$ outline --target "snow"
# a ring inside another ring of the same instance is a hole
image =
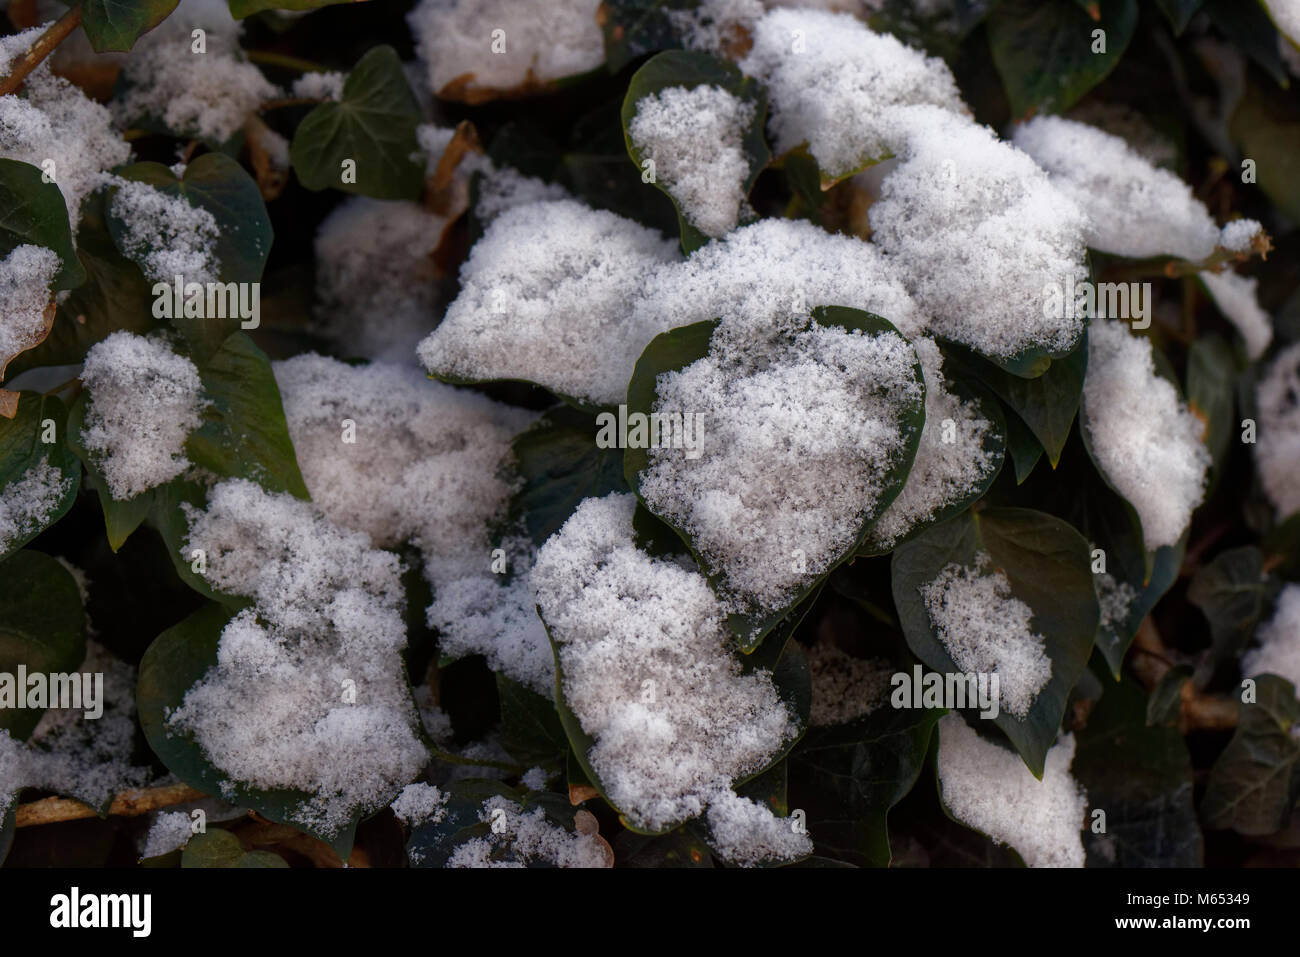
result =
[[[338,101],[342,100],[346,75],[337,71],[318,71],[305,73],[296,79],[291,89],[292,96],[299,98]]]
[[[954,562],[945,566],[935,578],[919,589],[935,633],[961,673],[999,675],[1000,709],[1024,720],[1040,692],[1052,678],[1052,664],[1045,651],[1045,638],[1033,630],[1033,610],[1013,595],[1009,578],[994,566],[988,553],[978,552],[971,567]]]
[[[1258,646],[1248,650],[1242,655],[1241,665],[1243,677],[1255,677],[1267,673],[1277,675],[1293,683],[1300,693],[1300,585],[1288,582],[1279,593],[1272,617],[1258,628],[1255,635]]]
[[[184,847],[192,835],[190,815],[180,811],[166,811],[158,814],[151,825],[140,853],[141,859],[158,857]]]
[[[427,822],[438,823],[445,817],[447,797],[436,787],[422,782],[416,782],[406,786],[390,806],[396,817],[408,827],[415,827]]]
[[[490,571],[492,550],[487,524],[502,514],[514,484],[498,471],[510,456],[509,441],[531,421],[535,414],[500,404],[479,394],[431,381],[414,367],[381,363],[354,366],[313,353],[273,363],[289,430],[304,479],[316,505],[334,524],[366,533],[377,547],[391,548],[409,540],[423,552],[425,576],[435,587],[467,574]],[[344,441],[347,420],[355,425],[355,442]]]
[[[795,717],[778,695],[769,671],[743,672],[724,620],[724,611],[703,576],[671,561],[655,559],[634,547],[632,523],[636,499],[625,493],[584,501],[555,536],[541,548],[532,576],[538,606],[557,646],[565,699],[582,728],[595,742],[586,756],[610,799],[636,828],[659,831],[700,814],[718,790],[763,769],[798,733]]]
[[[842,177],[896,152],[900,145],[891,119],[900,107],[926,103],[961,116],[966,113],[953,76],[943,61],[910,48],[891,35],[874,33],[852,16],[821,11],[779,9],[768,12],[753,26],[753,46],[739,65],[746,74],[762,80],[772,101],[769,126],[780,154],[806,143],[826,179]]]
[[[29,244],[21,244],[14,247],[0,263],[0,376],[11,357],[40,344],[46,331],[45,311],[51,303],[51,286],[61,264],[58,255],[45,247]]]
[[[1099,630],[1116,630],[1126,622],[1133,604],[1139,596],[1139,592],[1131,583],[1118,580],[1107,572],[1094,573],[1094,584],[1100,608]]]
[[[186,506],[190,532],[182,554],[201,548],[206,556],[206,576],[215,590],[252,599],[253,605],[235,615],[223,629],[215,663],[168,716],[169,727],[192,735],[214,766],[229,777],[222,794],[230,798],[233,780],[261,789],[294,788],[312,795],[291,810],[292,821],[335,835],[357,812],[383,806],[418,775],[429,757],[416,732],[419,718],[408,689],[401,653],[406,640],[400,563],[395,555],[372,548],[366,535],[338,527],[311,505],[286,494],[272,494],[245,480],[226,480],[211,488],[205,511]]]
[[[1300,4],[1293,0],[1262,0],[1267,12],[1279,31],[1296,44],[1300,44]]]
[[[680,448],[649,448],[649,465],[639,476],[640,493],[651,510],[690,535],[696,551],[711,574],[717,574],[730,611],[765,615],[780,609],[851,550],[884,491],[883,475],[905,452],[902,414],[922,396],[914,375],[915,352],[896,332],[867,335],[814,325],[789,339],[753,340],[745,353],[716,349],[682,370],[660,375],[654,411],[702,414],[703,439],[698,459],[689,459]]]
[[[174,352],[163,335],[141,336],[119,330],[90,348],[80,377],[88,392],[81,442],[102,474],[114,500],[126,500],[177,477],[190,467],[184,448],[188,435],[202,423],[202,384],[196,367],[189,359]]]
[[[1192,261],[1201,261],[1214,253],[1220,233],[1204,204],[1195,197],[1190,187],[1173,173],[1157,167],[1130,147],[1123,139],[1092,126],[1055,116],[1038,116],[1017,129],[1012,141],[1048,172],[1054,185],[1088,212],[1087,243],[1092,248],[1117,255],[1135,258],[1173,256]]]
[[[469,90],[510,90],[588,72],[604,64],[604,39],[596,18],[599,0],[422,0],[407,16],[419,57],[427,67],[430,86],[437,95],[446,95],[448,86],[466,85]]]
[[[730,863],[751,867],[760,863],[789,862],[811,854],[813,845],[809,835],[795,831],[791,819],[776,816],[769,808],[749,798],[742,797],[726,789],[717,795],[709,804],[707,819],[710,835],[709,844],[719,858]]]
[[[1260,358],[1268,348],[1273,336],[1271,316],[1260,307],[1257,297],[1258,280],[1230,271],[1219,273],[1202,270],[1198,275],[1221,313],[1228,319],[1241,335],[1245,342],[1247,355],[1252,361]]]
[[[957,819],[1002,844],[1010,845],[1029,867],[1084,867],[1085,856],[1081,838],[1088,798],[1069,772],[1077,744],[1071,734],[1064,734],[1047,754],[1042,780],[1036,780],[1017,754],[979,736],[959,715],[949,714],[939,721],[938,771],[943,803]]]
[[[314,244],[316,259],[316,325],[344,354],[393,362],[414,362],[413,353],[418,343],[436,324],[439,300],[433,256],[448,222],[414,202],[377,200],[366,197],[352,197],[339,204],[320,224]]]
[[[656,178],[678,203],[687,221],[706,236],[717,238],[735,228],[745,208],[749,162],[744,150],[743,137],[754,119],[755,105],[720,87],[703,85],[688,89],[682,86],[665,88],[640,99],[627,131],[642,160],[653,160]]]
[[[22,743],[12,738],[7,728],[0,728],[0,819],[7,813],[19,791],[25,786],[24,756]]]
[[[649,340],[668,327],[647,320],[629,321],[629,306],[651,268],[676,256],[676,242],[625,218],[571,201],[553,201],[515,207],[497,217],[474,246],[460,272],[461,290],[439,326],[419,346],[420,359],[433,374],[467,380],[522,379],[595,404],[616,404],[622,401],[636,360]]]
[[[123,252],[138,263],[147,278],[157,282],[173,283],[178,275],[186,282],[207,284],[218,280],[221,267],[214,248],[221,234],[215,218],[207,209],[191,205],[185,198],[170,195],[146,183],[113,176],[109,211],[114,218],[121,221],[125,231],[119,240]]]
[[[165,20],[138,40],[128,56],[121,76],[125,92],[114,103],[114,115],[124,125],[151,119],[161,121],[170,131],[216,143],[225,143],[241,129],[246,119],[263,103],[276,97],[280,91],[264,77],[258,68],[245,59],[239,44],[243,26],[232,18],[227,5],[219,0],[184,0]],[[204,30],[205,52],[194,52],[192,30]]]
[[[1263,226],[1257,220],[1241,218],[1230,221],[1222,227],[1218,243],[1221,248],[1237,253],[1249,253],[1257,239],[1263,232]]]
[[[828,641],[821,641],[806,652],[812,680],[812,698],[810,725],[814,727],[843,724],[870,713],[888,699],[893,667],[885,659],[861,659],[846,654]]]
[[[1130,333],[1122,322],[1114,320],[1094,320],[1090,327],[1088,365],[1083,388],[1082,409],[1091,449],[1107,481],[1134,507],[1141,522],[1146,549],[1175,544],[1190,522],[1192,513],[1202,500],[1211,456],[1202,441],[1203,425],[1179,398],[1174,386],[1155,372],[1150,343]]]
[[[1273,504],[1279,521],[1300,511],[1300,343],[1289,346],[1280,352],[1267,369],[1256,388],[1259,421],[1255,457],[1259,477],[1265,493]]]
[[[477,165],[484,171],[479,184],[478,200],[474,208],[475,215],[484,225],[509,209],[543,201],[572,199],[571,194],[563,186],[525,175],[512,167],[496,165],[484,157]]]
[[[15,542],[47,524],[70,489],[73,480],[43,459],[0,489],[0,552],[8,552]]]
[[[1086,280],[1083,209],[1055,187],[1029,157],[966,118],[930,105],[897,109],[892,114],[902,148],[897,166],[884,178],[880,197],[868,210],[874,240],[889,257],[907,289],[931,319],[928,329],[994,358],[1008,359],[1032,347],[1059,354],[1072,348],[1083,330],[1082,319],[1049,315],[1045,307],[1051,289]]]
[[[566,868],[603,868],[613,866],[608,846],[594,833],[570,832],[548,820],[544,810],[538,806],[527,812],[517,803],[503,796],[493,796],[483,803],[479,816],[481,821],[492,826],[487,837],[472,838],[458,846],[444,865],[449,868],[523,867],[534,863]]]

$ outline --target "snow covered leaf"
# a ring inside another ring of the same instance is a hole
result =
[[[850,723],[810,729],[792,753],[788,763],[794,774],[790,802],[807,813],[807,828],[819,853],[855,863],[884,867],[892,861],[887,822],[889,810],[911,790],[924,766],[934,725],[945,712],[931,709],[898,709],[883,707]]]
[[[153,496],[147,491],[125,499],[114,498],[110,490],[108,481],[91,454],[82,444],[81,437],[85,427],[85,414],[89,393],[83,392],[74,402],[68,414],[69,447],[85,467],[98,496],[104,516],[106,534],[111,550],[117,551],[146,518],[153,504]]]
[[[55,559],[34,550],[21,550],[0,562],[0,674],[15,676],[20,665],[31,675],[76,672],[85,657],[84,611],[77,583],[70,572]],[[25,740],[36,727],[45,707],[0,707],[0,732],[6,732],[17,740]]]
[[[959,516],[925,532],[893,553],[892,591],[908,647],[932,670],[943,674],[998,673],[1001,687],[999,713],[992,721],[1005,733],[1036,777],[1042,774],[1045,757],[1057,736],[1069,694],[1083,674],[1097,631],[1099,608],[1089,566],[1087,542],[1071,526],[1045,513],[1019,508],[991,508]]]
[[[17,247],[25,245],[37,246],[52,250],[59,258],[59,268],[49,287],[55,290],[73,289],[85,281],[85,272],[77,256],[69,227],[69,217],[63,195],[56,184],[44,181],[41,169],[30,164],[0,157],[0,256],[10,255]]]
[[[66,408],[58,398],[25,391],[19,393],[16,411],[12,418],[0,418],[0,558],[15,552],[46,528],[58,521],[73,505],[80,483],[80,467],[70,449]]]
[[[1107,816],[1104,835],[1087,830],[1083,840],[1091,866],[1134,867],[1202,867],[1203,842],[1193,801],[1192,763],[1182,736],[1175,728],[1147,726],[1147,697],[1134,681],[1124,680],[1107,688],[1089,713],[1086,726],[1078,731],[1073,775],[1087,792],[1090,809],[1102,809]]]
[[[1300,740],[1295,729],[1300,722],[1300,705],[1294,684],[1275,675],[1265,674],[1257,677],[1257,701],[1243,703],[1236,732],[1212,768],[1200,811],[1207,827],[1213,829],[1231,828],[1243,836],[1273,834],[1287,825],[1300,794]]]
[[[411,158],[420,148],[415,134],[422,115],[396,52],[389,46],[373,47],[358,61],[344,83],[342,99],[320,104],[298,125],[290,149],[291,164],[305,188],[316,191],[333,188],[378,199],[417,199],[424,184],[423,167]]]
[[[629,63],[645,54],[681,47],[683,27],[687,25],[680,17],[683,12],[689,13],[701,6],[700,0],[603,0],[597,10],[597,19],[603,32],[606,64],[610,73],[616,73]]]
[[[861,547],[873,523],[901,493],[920,443],[925,414],[922,370],[910,345],[903,354],[858,355],[825,361],[813,357],[816,349],[842,343],[883,350],[901,339],[892,323],[860,309],[815,307],[808,330],[775,347],[767,365],[731,369],[739,384],[734,395],[691,393],[691,382],[719,379],[708,364],[718,362],[714,331],[725,329],[716,320],[680,327],[656,337],[638,360],[628,391],[628,415],[662,416],[679,410],[696,413],[704,431],[697,459],[713,472],[711,482],[730,482],[730,489],[700,486],[703,469],[683,451],[627,446],[624,473],[644,505],[681,535],[727,608],[727,621],[747,654],[839,565]],[[791,387],[765,381],[787,363],[804,369],[804,381],[814,374],[846,377],[836,385],[867,405],[857,413],[859,423],[875,420],[881,432],[858,439],[834,426],[809,426],[820,413],[814,410],[793,411],[797,403],[817,403],[831,386],[823,383],[817,396],[784,396],[791,408],[779,411],[764,401],[766,390],[788,391]],[[798,456],[798,463],[762,463],[762,448],[789,451],[788,440],[809,441],[808,434],[825,429],[840,438]],[[828,501],[806,456],[816,454],[831,468],[857,471]],[[751,442],[755,428],[772,430],[769,443],[754,452],[761,458],[747,461],[738,447],[730,447],[729,430],[736,431],[735,442]],[[710,513],[704,503],[715,501],[723,508],[751,509],[746,516]],[[665,401],[665,388],[674,376],[684,383],[684,394]],[[796,475],[815,484],[794,493]],[[845,487],[856,487],[864,499],[843,495]],[[786,520],[778,522],[774,513],[787,507]],[[766,414],[775,418],[758,426]],[[764,485],[775,477],[778,487]],[[744,416],[758,417],[743,425]]]
[[[115,51],[129,51],[139,36],[155,27],[176,8],[178,0],[82,0],[83,24],[87,36],[96,52]]]
[[[205,403],[202,425],[190,434],[184,446],[193,463],[223,477],[252,479],[271,492],[287,491],[303,499],[309,497],[289,434],[279,390],[268,358],[244,332],[235,332],[199,369]]]
[[[1224,550],[1208,563],[1197,569],[1188,588],[1188,600],[1200,610],[1209,623],[1212,644],[1208,659],[1202,669],[1204,679],[1219,665],[1232,660],[1246,645],[1267,613],[1279,589],[1279,582],[1264,569],[1264,553],[1256,546],[1248,545]]]
[[[1134,33],[1138,15],[1136,0],[1099,0],[1100,20],[1094,20],[1077,3],[1065,0],[1004,0],[989,14],[987,25],[994,61],[1001,76],[1016,119],[1023,120],[1037,113],[1061,113],[1073,106],[1117,65]],[[1094,39],[1094,30],[1104,30],[1104,39]],[[1104,43],[1104,48],[1094,50],[1098,42]]]
[[[559,529],[584,499],[602,497],[611,492],[628,490],[624,475],[624,455],[620,449],[602,449],[594,443],[599,430],[595,417],[567,405],[550,410],[514,440],[511,447],[522,486],[511,501],[511,515],[522,520],[532,541],[539,546]]]
[[[732,64],[701,53],[669,50],[650,59],[631,77],[621,116],[628,152],[636,166],[672,199],[678,212],[683,250],[688,253],[754,217],[746,198],[771,156],[765,138],[766,103],[761,88]]]

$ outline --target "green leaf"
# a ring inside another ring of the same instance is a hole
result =
[[[596,417],[566,405],[550,410],[512,441],[512,450],[518,474],[522,477],[522,485],[512,501],[511,518],[523,521],[531,540],[539,546],[558,530],[586,497],[598,498],[615,491],[629,491],[623,473],[623,453],[621,449],[600,449],[595,441],[598,430]]]
[[[208,794],[221,794],[234,804],[250,808],[274,822],[286,824],[327,842],[344,861],[350,854],[358,821],[388,805],[397,792],[376,807],[357,809],[351,822],[336,833],[329,833],[294,819],[294,812],[314,798],[311,793],[290,789],[262,789],[229,780],[229,776],[212,765],[191,734],[174,730],[167,725],[166,714],[181,705],[188,690],[217,664],[217,652],[221,634],[230,616],[229,609],[210,603],[157,637],[144,654],[139,667],[136,696],[139,719],[149,746],[165,766],[184,782]]]
[[[1083,832],[1088,866],[1135,867],[1201,867],[1203,844],[1193,800],[1193,776],[1191,760],[1181,733],[1173,727],[1147,726],[1147,696],[1129,679],[1109,687],[1090,712],[1086,726],[1077,732],[1072,774],[1087,792],[1090,824],[1097,809],[1105,812],[1105,833],[1095,833],[1091,826]]]
[[[182,199],[192,206],[212,213],[220,232],[214,251],[219,263],[219,280],[223,283],[260,283],[273,238],[272,228],[258,185],[236,161],[221,153],[205,153],[189,164],[179,180],[171,169],[156,162],[138,163],[120,170],[121,177],[145,183],[171,197]],[[232,332],[240,328],[240,317],[179,317],[170,320],[189,342],[196,361],[200,361],[215,352]],[[110,212],[106,222],[117,248],[129,257],[124,245],[128,227]],[[166,276],[162,282],[170,289],[174,280]]]
[[[1211,769],[1201,809],[1206,826],[1213,829],[1232,829],[1243,836],[1271,835],[1285,827],[1300,796],[1300,737],[1295,729],[1300,717],[1300,706],[1294,685],[1278,676],[1266,674],[1256,679],[1257,701],[1242,704],[1237,731]]]
[[[420,108],[406,78],[400,58],[392,47],[385,45],[372,48],[358,61],[344,83],[342,101],[321,103],[301,121],[291,143],[291,164],[305,188],[315,191],[331,188],[379,199],[418,199],[424,182],[424,168],[410,158],[420,150],[414,131],[421,120]],[[344,162],[354,162],[355,182],[344,182]]]
[[[919,590],[935,579],[950,562],[974,567],[977,552],[988,552],[993,567],[1007,575],[1013,596],[1028,605],[1033,612],[1032,629],[1044,638],[1044,652],[1051,663],[1052,677],[1039,692],[1023,720],[1002,709],[993,721],[1006,734],[1035,776],[1041,778],[1045,756],[1056,739],[1069,694],[1084,672],[1097,632],[1099,608],[1090,571],[1088,543],[1069,525],[1045,513],[1019,508],[991,508],[975,513],[967,513],[931,529],[894,552],[892,563],[892,589],[907,645],[928,668],[939,673],[962,673],[935,632]]]
[[[568,741],[553,702],[534,691],[498,673],[496,678],[501,718],[498,734],[501,745],[509,755],[522,765],[557,771],[563,769],[568,748]]]
[[[1044,373],[1034,378],[1024,378],[1009,372],[967,350],[949,344],[946,349],[962,366],[996,393],[1029,429],[1047,455],[1053,469],[1058,463],[1080,404],[1088,354],[1086,335],[1067,356],[1051,360]],[[1018,473],[1018,481],[1024,480]]]
[[[1256,546],[1242,546],[1221,552],[1210,562],[1197,569],[1188,588],[1187,597],[1205,616],[1209,623],[1212,645],[1201,676],[1208,677],[1218,665],[1234,658],[1245,646],[1270,607],[1281,585],[1264,570],[1265,556]]]
[[[233,19],[243,19],[257,13],[272,10],[285,10],[306,11],[343,3],[359,2],[357,0],[228,0],[228,5]]]
[[[147,490],[127,500],[120,500],[113,498],[103,474],[83,444],[82,437],[88,394],[83,391],[74,402],[68,416],[69,446],[85,467],[95,489],[104,515],[106,535],[111,549],[116,553],[148,515],[154,501],[153,490]]]
[[[627,152],[638,170],[643,170],[645,161],[653,161],[653,157],[643,153],[634,143],[630,130],[641,100],[659,94],[665,89],[677,87],[692,89],[703,86],[718,87],[753,107],[753,117],[742,133],[742,150],[747,162],[747,171],[743,186],[744,197],[748,196],[761,172],[771,159],[764,132],[766,121],[766,94],[756,81],[743,75],[735,65],[703,53],[671,50],[656,55],[638,69],[631,79],[621,110],[621,118]],[[656,174],[655,185],[670,198],[677,209],[682,249],[688,254],[706,244],[712,238],[693,225],[669,186]],[[740,223],[752,221],[752,215]]]
[[[1229,124],[1229,133],[1244,157],[1254,162],[1258,186],[1292,221],[1300,220],[1300,106],[1293,95],[1248,73],[1246,88],[1238,100]]]
[[[1042,446],[1029,428],[1018,415],[1013,412],[1005,416],[1007,428],[1007,452],[1012,461],[1017,485],[1023,484],[1045,452]]]
[[[0,558],[13,554],[44,530],[58,521],[68,512],[76,498],[81,478],[80,465],[70,449],[66,408],[57,397],[26,391],[19,393],[18,406],[12,419],[0,418],[0,496],[4,496],[32,469],[39,468],[45,463],[57,470],[66,487],[52,511],[40,521],[27,521],[8,530],[5,540],[0,543]],[[20,517],[16,508],[10,517],[14,522]]]
[[[1148,699],[1146,711],[1146,724],[1152,727],[1176,727],[1181,713],[1182,690],[1187,681],[1192,678],[1194,669],[1189,664],[1179,664],[1170,668],[1161,678]]]
[[[630,62],[648,53],[680,47],[682,43],[681,30],[670,17],[671,12],[696,10],[700,5],[698,0],[603,0],[598,10],[597,19],[603,31],[607,66],[611,74],[620,71]]]
[[[7,256],[19,245],[29,244],[48,248],[58,255],[61,265],[52,283],[53,290],[72,289],[84,282],[86,275],[74,248],[67,209],[62,192],[54,182],[45,182],[41,169],[30,164],[0,157],[0,258]]]
[[[186,844],[182,852],[181,868],[232,868],[238,865],[245,853],[240,840],[228,831],[221,829],[212,830],[193,835]]]
[[[1225,35],[1231,43],[1267,72],[1279,87],[1286,87],[1290,81],[1289,72],[1279,50],[1279,34],[1261,2],[1240,2],[1236,0],[1205,0],[1205,10],[1214,26]]]
[[[1212,467],[1206,495],[1208,499],[1219,479],[1235,429],[1233,418],[1234,405],[1233,391],[1238,369],[1232,349],[1220,336],[1212,335],[1196,339],[1189,348],[1186,375],[1187,379],[1188,405],[1192,412],[1207,425],[1206,444],[1212,456]]]
[[[215,354],[198,368],[207,404],[202,413],[204,421],[185,441],[186,454],[195,464],[224,477],[252,479],[270,492],[289,492],[302,499],[309,498],[288,431],[279,390],[268,358],[242,331],[232,334]]]
[[[1022,121],[1037,113],[1064,113],[1107,76],[1117,64],[1133,36],[1137,20],[1137,0],[1099,0],[1100,20],[1095,20],[1071,0],[1003,0],[986,18],[993,58],[1010,101],[1013,117]],[[1095,30],[1104,30],[1104,52],[1093,52]]]
[[[766,614],[729,613],[728,624],[747,655],[799,604],[823,583],[839,564],[851,557],[863,546],[872,524],[900,493],[914,460],[924,422],[923,377],[919,363],[914,363],[912,372],[921,398],[900,411],[900,425],[904,438],[904,451],[886,474],[879,477],[882,490],[871,513],[865,516],[855,541],[815,579],[806,584],[785,607]],[[716,319],[670,330],[654,338],[639,357],[628,388],[627,414],[650,414],[655,402],[658,375],[682,369],[708,354]],[[868,312],[839,306],[823,306],[811,310],[814,324],[870,334],[898,332],[887,320]],[[648,450],[628,447],[624,455],[625,476],[644,507],[653,512],[641,496],[639,477],[649,466]],[[686,532],[659,516],[686,542],[701,568],[707,568]],[[725,571],[707,575],[711,586],[721,594],[727,590]]]
[[[24,666],[28,674],[73,673],[80,667],[85,657],[84,612],[77,582],[66,568],[53,558],[32,550],[22,550],[0,562],[0,675],[16,676],[18,667]],[[0,707],[0,730],[7,730],[16,740],[25,740],[35,728],[45,708]],[[14,688],[18,693],[25,693],[26,688]]]
[[[1204,3],[1206,0],[1157,0],[1157,5],[1161,8],[1173,27],[1175,35],[1181,34],[1186,28],[1191,19]]]
[[[612,842],[618,866],[640,868],[710,868],[714,866],[712,855],[706,843],[690,828],[680,827],[662,835],[650,836],[624,829],[617,834]]]
[[[806,811],[808,831],[819,853],[854,863],[872,866],[888,866],[892,858],[888,835],[888,812],[912,790],[923,768],[933,728],[945,711],[928,709],[897,709],[884,706],[846,725],[811,728],[789,757],[792,771],[791,804]]]
[[[82,0],[82,24],[93,48],[97,53],[129,51],[140,36],[158,25],[176,8],[178,0]]]
[[[235,866],[239,868],[251,868],[258,869],[265,868],[286,869],[290,866],[282,857],[270,851],[262,850],[254,850],[246,853],[238,860]]]
[[[148,521],[159,532],[175,570],[182,581],[201,595],[223,605],[232,613],[250,604],[249,600],[241,596],[226,595],[214,590],[203,575],[197,574],[192,568],[193,555],[186,548],[189,524],[183,505],[201,510],[206,508],[207,488],[197,481],[178,478],[145,494],[151,498]]]

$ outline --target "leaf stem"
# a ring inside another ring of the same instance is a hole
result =
[[[26,52],[15,61],[9,74],[0,83],[0,96],[16,93],[21,88],[26,77],[64,40],[82,23],[82,11],[79,3],[71,8],[44,32]]]

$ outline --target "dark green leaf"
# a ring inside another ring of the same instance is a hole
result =
[[[1097,21],[1071,0],[1002,0],[986,20],[993,57],[1009,98],[1014,119],[1024,120],[1037,113],[1062,113],[1075,104],[1116,66],[1133,36],[1137,20],[1137,0],[1097,0],[1101,18]],[[1092,52],[1102,41],[1093,37],[1095,30],[1104,30],[1104,52]]]
[[[46,181],[41,169],[30,164],[0,157],[0,258],[7,256],[16,246],[29,244],[48,248],[58,255],[61,265],[52,285],[55,290],[71,289],[85,282],[86,275],[74,248],[67,209],[62,192],[54,182]]]
[[[293,138],[290,154],[292,166],[304,186],[313,191],[331,188],[381,199],[417,199],[423,186],[424,168],[410,158],[420,150],[414,133],[422,115],[396,51],[386,45],[372,48],[360,59],[346,79],[341,101],[320,104],[301,122]],[[354,163],[354,182],[344,182],[344,166],[347,161]]]
[[[1261,82],[1257,75],[1248,74],[1246,88],[1238,100],[1229,124],[1229,133],[1245,158],[1253,162],[1259,188],[1293,221],[1300,220],[1300,107],[1294,96],[1267,82]]]
[[[257,13],[273,10],[285,10],[306,11],[343,3],[357,2],[357,0],[228,0],[228,5],[232,16],[236,19],[243,19]]]
[[[1176,727],[1181,713],[1182,691],[1184,686],[1192,677],[1194,668],[1186,664],[1179,664],[1172,667],[1165,673],[1152,691],[1146,708],[1146,723],[1152,727]]]
[[[1201,808],[1206,826],[1213,829],[1231,829],[1248,836],[1272,834],[1285,827],[1300,796],[1300,737],[1295,729],[1300,719],[1300,706],[1294,685],[1274,675],[1266,674],[1256,679],[1257,701],[1242,705],[1238,727],[1232,739],[1212,768]]]
[[[709,868],[714,866],[712,855],[706,843],[688,828],[680,827],[665,834],[656,836],[643,835],[626,829],[620,831],[612,841],[617,866],[643,868],[672,867],[691,868],[698,867]]]
[[[219,828],[193,835],[182,850],[181,868],[230,868],[237,867],[245,852],[238,838],[228,831]]]
[[[637,148],[631,136],[630,128],[642,99],[659,94],[667,88],[682,87],[691,89],[702,86],[719,87],[753,107],[753,117],[742,134],[742,151],[748,163],[743,188],[744,195],[748,196],[759,174],[772,158],[765,139],[766,97],[762,89],[753,79],[745,77],[736,66],[704,53],[671,50],[656,55],[638,69],[631,79],[621,111],[622,126],[628,154],[639,171],[645,169],[644,163],[655,159]],[[672,199],[678,214],[682,250],[688,254],[714,238],[704,234],[691,222],[669,186],[656,174],[655,185]]]
[[[1277,30],[1260,2],[1241,3],[1236,0],[1205,0],[1204,8],[1210,20],[1232,43],[1269,74],[1278,86],[1285,87],[1289,82],[1288,71],[1280,53]]]
[[[1175,34],[1181,34],[1185,29],[1193,16],[1205,2],[1205,0],[1157,0],[1158,4],[1171,23]]]
[[[0,497],[11,491],[31,469],[40,468],[46,463],[59,473],[59,478],[65,487],[53,509],[38,521],[29,520],[15,504],[9,518],[15,523],[0,544],[0,558],[13,554],[46,528],[60,520],[73,505],[80,485],[81,468],[69,446],[67,409],[58,398],[25,391],[19,394],[18,406],[12,419],[0,418]]]
[[[682,42],[680,29],[670,16],[671,12],[696,10],[699,6],[699,0],[603,0],[596,15],[603,31],[607,66],[610,72],[618,72],[631,61],[648,53],[680,47]]]
[[[1238,369],[1232,350],[1221,337],[1211,335],[1196,340],[1191,344],[1187,361],[1187,399],[1191,411],[1207,425],[1206,444],[1212,455],[1212,467],[1207,498],[1217,483],[1235,430],[1234,418],[1233,388]]]
[[[1043,455],[1044,449],[1033,433],[1018,415],[1013,412],[1006,415],[1005,419],[1007,427],[1007,451],[1012,461],[1017,485],[1023,484]]]
[[[104,515],[107,538],[111,549],[116,552],[148,515],[154,501],[153,490],[147,490],[127,500],[120,500],[113,498],[103,474],[83,445],[81,437],[84,427],[85,411],[89,394],[83,391],[75,401],[68,416],[69,447],[85,467],[95,489]]]
[[[23,699],[0,708],[0,730],[7,730],[16,740],[24,740],[32,733],[45,709],[21,707],[28,689],[16,687],[18,666],[23,666],[29,675],[76,672],[85,658],[84,611],[77,583],[70,572],[54,559],[40,552],[23,549],[0,562],[0,673],[16,684],[10,690],[23,695]]]
[[[1264,571],[1264,554],[1256,546],[1243,546],[1224,551],[1207,564],[1197,569],[1188,589],[1188,600],[1199,608],[1209,622],[1212,642],[1209,658],[1202,670],[1211,672],[1220,664],[1232,658],[1245,647],[1258,624],[1268,610],[1279,587],[1279,583]]]
[[[496,677],[501,717],[499,736],[502,747],[520,764],[558,771],[563,768],[568,748],[568,741],[553,702],[534,691],[498,673]]]
[[[176,8],[178,0],[82,0],[82,21],[87,36],[96,52],[116,51],[121,52],[129,51],[139,36],[157,26]]]
[[[935,632],[919,589],[935,579],[950,562],[973,568],[977,552],[988,552],[992,566],[1007,575],[1013,596],[1028,605],[1033,612],[1032,627],[1044,640],[1044,652],[1051,662],[1052,677],[1039,692],[1023,720],[1002,709],[993,722],[1004,731],[1035,776],[1041,777],[1045,755],[1056,739],[1070,692],[1081,677],[1092,649],[1100,614],[1090,570],[1088,544],[1071,526],[1045,513],[1020,508],[994,508],[965,514],[929,530],[896,551],[892,561],[892,590],[908,646],[931,670],[944,674],[962,673]]]

